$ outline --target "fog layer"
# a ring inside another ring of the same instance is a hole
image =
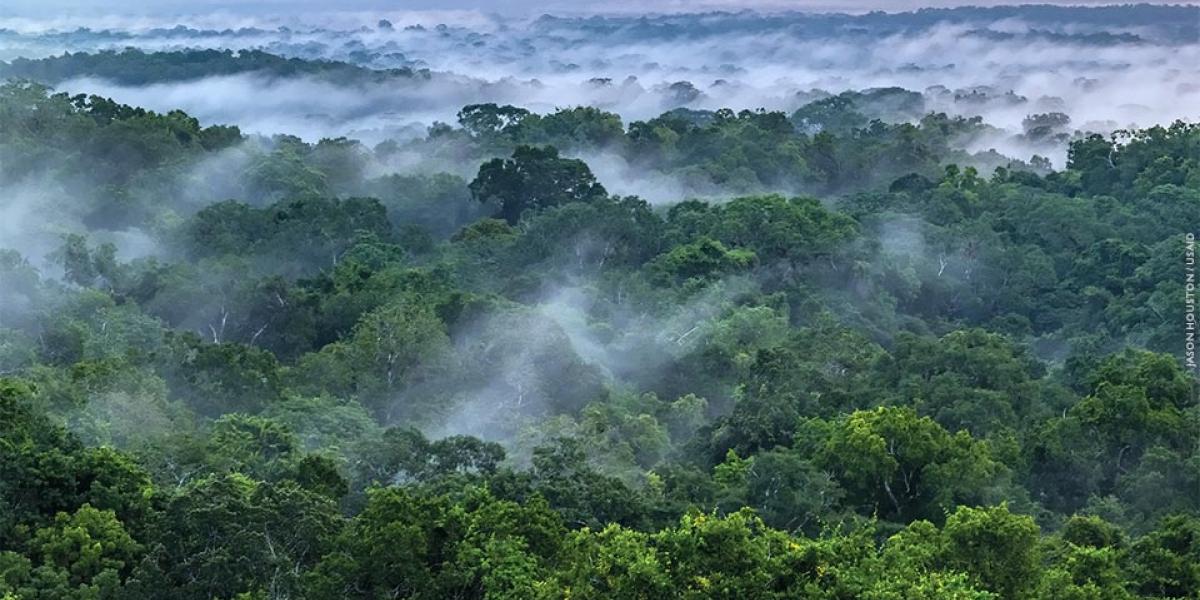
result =
[[[160,111],[180,108],[205,121],[236,124],[252,133],[293,133],[311,139],[345,134],[369,140],[418,135],[434,121],[452,122],[461,105],[484,102],[510,103],[543,113],[565,106],[591,105],[618,113],[627,121],[650,118],[672,108],[794,110],[826,93],[894,86],[924,93],[926,110],[985,117],[986,122],[1018,134],[1027,115],[1054,111],[1069,114],[1073,130],[1106,131],[1194,117],[1200,102],[1200,8],[1140,6],[1083,10],[1048,7],[936,10],[886,15],[720,13],[650,17],[500,17],[471,12],[349,12],[308,24],[303,14],[284,20],[255,16],[169,20],[104,21],[97,28],[69,29],[66,21],[9,20],[10,30],[0,31],[0,60],[136,48],[146,52],[196,49],[261,50],[278,56],[341,61],[365,69],[349,81],[310,73],[165,71],[148,83],[94,67],[23,69],[13,63],[10,74],[35,76],[73,93],[95,93]],[[371,76],[379,69],[404,69],[411,76]]]

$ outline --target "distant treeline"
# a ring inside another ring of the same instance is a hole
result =
[[[352,140],[252,136],[175,111],[164,114],[26,83],[0,86],[0,449],[0,599],[186,598],[685,598],[1058,599],[1195,598],[1200,592],[1200,382],[1181,364],[1184,237],[1200,214],[1200,127],[1187,123],[1071,140],[1066,169],[1006,161],[984,173],[950,142],[984,126],[980,121],[925,114],[909,91],[885,90],[820,98],[796,113],[681,110],[629,124],[599,109],[575,108],[539,115],[514,106],[472,105],[422,139],[368,148]],[[724,198],[661,203],[611,194],[581,155],[604,151],[648,171],[697,180]],[[405,154],[470,168],[468,175],[390,172],[389,165]],[[1061,118],[1032,118],[1025,135],[1056,135]],[[913,123],[884,123],[879,111],[912,111]]]
[[[251,73],[270,78],[310,76],[341,85],[385,82],[429,76],[428,72],[405,69],[376,70],[343,62],[282,57],[258,50],[195,50],[147,53],[133,47],[119,51],[103,51],[92,53],[65,53],[59,56],[39,59],[16,58],[7,63],[0,62],[0,78],[28,79],[49,84],[56,84],[71,78],[94,77],[125,85],[142,85]]]

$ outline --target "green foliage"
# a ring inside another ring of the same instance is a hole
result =
[[[1199,384],[1177,355],[1185,236],[1200,206],[1197,126],[1184,124],[1072,140],[1067,169],[1015,162],[988,176],[955,144],[986,129],[980,120],[926,113],[920,96],[894,87],[820,97],[793,113],[681,109],[625,126],[618,115],[585,106],[540,115],[515,106],[471,105],[421,139],[366,147],[355,140],[243,137],[235,127],[205,126],[181,111],[159,114],[98,97],[68,96],[28,82],[0,86],[0,186],[11,187],[46,231],[3,230],[38,240],[28,255],[0,249],[0,598],[468,598],[1161,599],[1200,595]],[[245,51],[74,55],[10,63],[0,70],[51,79],[82,67],[126,81],[229,73],[301,74],[342,83],[421,77]],[[559,154],[603,153],[710,200],[671,198],[669,206],[609,194],[584,161]],[[1027,118],[1027,140],[1060,140],[1069,120],[1052,113]],[[414,174],[378,174],[401,153],[429,160]],[[701,93],[687,81],[669,87],[682,98]],[[30,199],[25,181],[47,182]]]
[[[141,548],[129,535],[112,511],[99,511],[84,503],[74,514],[58,513],[52,525],[38,530],[31,541],[31,549],[40,556],[43,568],[64,571],[70,586],[83,588],[94,588],[115,583],[131,570],[135,560],[141,553]],[[116,593],[114,588],[93,592],[102,595]]]
[[[991,455],[990,446],[973,438],[963,430],[952,435],[927,417],[919,417],[911,409],[882,407],[871,411],[856,411],[836,423],[820,450],[820,464],[833,472],[835,478],[846,488],[852,502],[863,502],[874,514],[903,522],[915,519],[938,519],[954,506],[990,500],[991,489],[1002,480],[1006,470]]]
[[[587,202],[599,199],[606,195],[605,189],[595,178],[584,162],[577,159],[560,158],[557,150],[552,145],[543,148],[521,145],[514,150],[511,159],[494,159],[483,164],[477,176],[469,185],[473,197],[482,202],[496,202],[499,206],[499,214],[510,223],[516,223],[527,210],[545,208],[573,202]]]
[[[997,593],[1000,597],[1011,598],[1023,596],[1036,579],[1039,559],[1037,551],[1038,528],[1031,517],[1011,514],[1005,504],[997,507],[978,509],[962,506],[947,518],[944,531],[947,541],[948,564],[952,567],[971,574],[983,588]]]
[[[232,343],[205,343],[193,334],[170,335],[167,342],[167,348],[160,359],[166,380],[174,395],[182,400],[198,414],[214,418],[234,411],[258,412],[280,399],[282,395],[278,361],[269,353],[251,346]]]
[[[175,79],[196,79],[208,76],[227,75],[249,72],[260,72],[275,77],[305,74],[344,84],[361,77],[396,77],[404,80],[415,75],[413,71],[401,69],[379,72],[336,61],[312,61],[295,58],[287,59],[261,51],[199,50],[147,53],[135,48],[127,48],[120,51],[107,51],[94,54],[68,53],[45,60],[16,59],[6,65],[0,75],[54,82],[71,77],[80,70],[89,72],[94,76],[129,85],[143,85],[157,81]]]

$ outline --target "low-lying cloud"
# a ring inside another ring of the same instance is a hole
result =
[[[1193,34],[1200,8],[1142,6],[1084,11],[1039,7],[997,10],[971,9],[902,15],[726,14],[593,18],[516,18],[469,12],[344,12],[323,22],[281,27],[231,16],[224,28],[209,17],[177,27],[144,23],[75,31],[20,29],[0,32],[9,55],[46,56],[64,51],[218,49],[257,49],[288,57],[343,61],[371,69],[402,68],[427,69],[429,78],[386,78],[349,85],[306,76],[288,77],[251,73],[178,80],[169,76],[144,87],[105,80],[85,72],[56,84],[62,90],[100,94],[157,110],[182,109],[206,121],[234,123],[253,133],[293,133],[309,138],[348,135],[371,140],[416,135],[435,121],[451,121],[460,106],[483,102],[512,103],[540,112],[576,105],[596,106],[620,114],[627,122],[650,118],[672,108],[796,110],[817,90],[832,92],[894,86],[925,93],[929,109],[985,118],[988,123],[1018,134],[1026,116],[1052,109],[1070,115],[1074,128],[1099,131],[1195,118],[1200,99],[1200,43]]]

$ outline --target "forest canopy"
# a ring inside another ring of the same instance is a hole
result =
[[[963,140],[996,131],[984,118],[936,111],[926,92],[878,86],[809,98],[794,110],[673,107],[643,120],[587,104],[547,111],[503,102],[473,102],[415,136],[380,140],[253,133],[239,127],[51,86],[91,68],[134,84],[245,71],[325,78],[349,86],[362,77],[407,82],[430,74],[249,52],[132,50],[9,62],[0,101],[0,599],[551,598],[1182,599],[1200,597],[1200,378],[1184,344],[1185,273],[1200,220],[1200,125],[1183,120],[1102,134],[1076,129],[1064,112],[1028,112],[1023,140],[1065,150],[1063,162],[968,149]],[[607,165],[618,159],[638,177],[616,177]]]

